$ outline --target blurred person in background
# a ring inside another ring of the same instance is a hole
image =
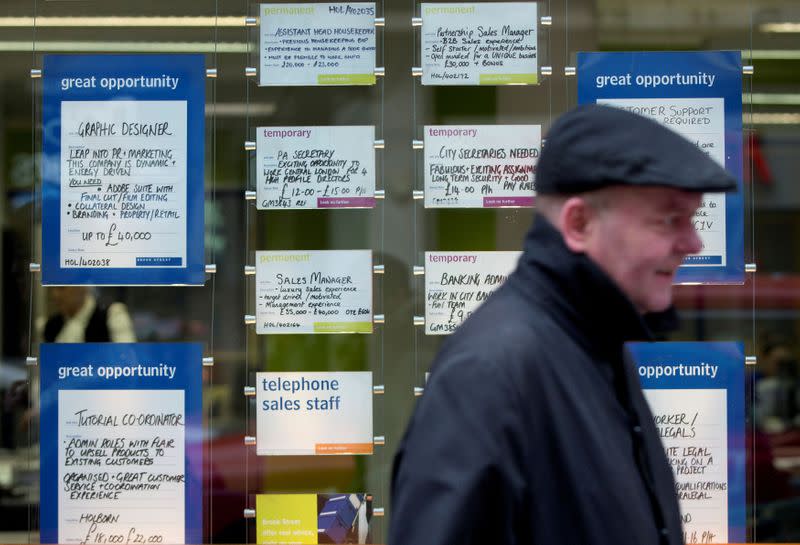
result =
[[[124,304],[119,302],[114,302],[107,306],[100,304],[90,288],[83,286],[57,286],[47,288],[47,292],[55,311],[41,327],[41,337],[45,342],[68,343],[95,342],[135,342],[136,340],[132,321]]]
[[[110,342],[137,342],[132,321],[125,305],[119,302],[114,302],[107,306],[99,303],[92,289],[86,286],[54,286],[46,288],[49,301],[54,311],[46,320],[42,318],[37,320],[37,328],[41,342],[56,343]],[[6,414],[19,413],[17,431],[24,431],[30,428],[34,433],[38,428],[38,395],[31,396],[27,381],[16,381],[10,385],[3,409]],[[31,391],[38,392],[38,379],[35,375],[31,382]]]
[[[784,432],[799,425],[800,417],[799,413],[800,379],[797,359],[785,339],[776,335],[766,335],[762,352],[755,370],[755,415],[756,423],[760,430],[772,434]]]

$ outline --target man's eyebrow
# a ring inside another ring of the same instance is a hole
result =
[[[659,212],[667,213],[670,212],[694,212],[702,206],[702,202],[695,204],[692,202],[685,201],[676,197],[668,200],[666,203],[658,203],[655,208]]]

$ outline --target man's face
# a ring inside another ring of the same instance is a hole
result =
[[[587,231],[586,252],[615,282],[641,312],[655,312],[667,309],[672,304],[672,284],[674,275],[686,255],[699,252],[703,247],[694,227],[693,215],[701,203],[702,194],[664,187],[636,187],[616,186],[608,189],[607,202],[592,214]]]

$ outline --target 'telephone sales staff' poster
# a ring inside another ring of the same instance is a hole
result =
[[[202,347],[198,344],[91,343],[87,344],[41,344],[41,539],[43,543],[199,543],[202,539]]]
[[[140,284],[201,284],[205,281],[203,235],[203,170],[205,67],[202,55],[48,55],[44,61],[43,144],[43,284],[75,284],[135,285]]]
[[[686,137],[726,169],[739,181],[740,187],[736,193],[706,193],[693,222],[704,244],[701,252],[686,257],[676,276],[676,282],[729,283],[742,283],[744,279],[742,175],[742,73],[741,53],[732,51],[710,51],[706,52],[660,52],[578,53],[578,102],[604,104],[624,109],[653,119]]]
[[[256,426],[258,455],[318,455],[373,454],[372,372],[262,372],[256,374],[257,410]]]

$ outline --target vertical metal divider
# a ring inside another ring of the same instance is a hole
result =
[[[386,146],[385,121],[385,107],[386,63],[385,42],[386,28],[385,24],[386,10],[385,0],[381,0],[375,5],[380,5],[380,16],[384,18],[384,27],[374,27],[376,34],[380,28],[381,37],[380,42],[381,60],[380,65],[384,67],[384,76],[380,78],[379,97],[379,139],[383,141],[384,145],[380,152],[380,173],[381,187],[384,191],[384,198],[380,201],[379,220],[379,235],[380,239],[379,253],[384,270],[383,274],[377,279],[373,276],[373,281],[378,280],[379,284],[379,292],[380,312],[386,314],[385,302],[386,268],[385,227],[386,194],[385,163]],[[381,435],[385,436],[387,432],[386,403],[385,386],[386,382],[385,365],[385,350],[386,324],[381,326],[378,342],[380,377],[378,384],[384,385],[384,395],[380,396],[380,411]],[[386,447],[382,446],[380,451],[378,479],[380,484],[379,488],[381,505],[386,505],[386,483],[384,478],[386,465]],[[376,400],[373,395],[373,407]]]
[[[569,0],[564,0],[564,26],[565,42],[564,67],[565,67],[570,65],[570,55],[569,40],[570,34],[569,17],[570,11],[569,4]],[[570,79],[566,76],[564,77],[565,93],[568,101],[566,106],[569,107],[569,87]],[[560,74],[564,74],[563,70]],[[576,101],[577,103],[577,96]]]
[[[43,190],[37,192],[37,163],[43,159],[36,160],[37,108],[37,78],[31,77],[31,170],[30,233],[30,257],[29,264],[42,261],[36,257],[36,219],[37,209],[41,212],[39,204],[39,197],[43,194]],[[29,265],[28,277],[29,283],[28,347],[26,363],[33,357],[34,349],[34,301],[36,274]],[[34,407],[34,399],[38,394],[35,389],[38,366],[27,365],[27,411],[32,414]],[[37,15],[38,9],[37,0],[33,0],[32,48],[31,53],[31,69],[37,66],[36,61],[36,45]],[[28,442],[26,471],[30,474],[33,462],[33,431],[29,422],[27,432]],[[27,541],[31,544],[33,515],[33,507],[29,501],[27,512]]]
[[[214,461],[213,434],[214,426],[213,417],[214,409],[212,403],[209,402],[207,419],[208,423],[207,433],[208,457],[207,463],[208,471],[208,506],[207,510],[208,524],[208,542],[213,544],[213,519],[214,485],[213,473]],[[211,177],[212,185],[211,190],[212,210],[217,211],[217,82],[217,78],[212,78],[211,85],[211,148],[212,170]],[[209,356],[214,357],[216,285],[217,272],[211,275],[209,351]],[[212,59],[213,68],[219,73],[218,45],[219,41],[219,0],[214,0],[214,7],[215,21],[213,31],[214,49]],[[217,222],[213,220],[211,238],[211,264],[216,264],[216,254]],[[208,386],[213,395],[214,385],[214,365],[208,368]]]
[[[251,204],[248,200],[244,200],[245,214],[245,232],[244,259],[245,267],[250,262]],[[243,442],[245,469],[245,484],[243,510],[248,508],[250,497],[250,464],[251,448]],[[245,141],[249,140],[250,130],[250,83],[249,78],[244,76],[245,96]],[[245,324],[245,363],[245,382],[249,383],[251,378],[250,359],[250,327]],[[250,292],[251,286],[254,291],[255,277],[251,280],[245,275],[244,308],[246,314],[251,300],[255,301]],[[251,27],[244,26],[244,36],[247,47],[244,66],[250,66],[253,50],[251,46]],[[244,436],[250,436],[252,414],[251,409],[252,401],[249,397],[245,399],[245,425]],[[244,190],[249,190],[251,175],[251,158],[250,153],[246,151]],[[245,519],[244,543],[250,543],[250,522]],[[250,16],[251,12],[251,0],[244,0],[244,13]]]
[[[547,129],[552,126],[553,118],[553,89],[552,78],[548,82],[548,125]],[[553,65],[553,43],[552,45],[553,28],[552,21],[547,31],[547,46],[548,64]],[[547,10],[547,15],[552,18],[552,13],[553,13],[551,0],[546,0]],[[539,134],[543,135],[546,131],[543,131]],[[540,149],[543,148],[540,141]],[[534,209],[535,207],[535,199],[534,201]]]
[[[753,152],[754,142],[753,107],[753,99],[754,73],[746,77],[745,92],[749,97],[748,102],[747,121],[748,129],[742,133],[747,135],[746,145],[748,146],[748,164],[744,167],[749,169],[749,189],[748,193],[750,229],[750,259],[745,261],[757,264],[755,241],[755,186]],[[751,488],[749,495],[745,489],[745,498],[751,498],[750,504],[751,508],[750,519],[752,523],[752,542],[756,543],[757,513],[756,492],[757,488],[756,471],[756,458],[755,453],[756,443],[755,394],[755,380],[748,381],[746,377],[745,382],[750,384],[750,392],[745,391],[745,396],[750,395],[750,417],[751,451],[752,469]],[[756,293],[757,271],[750,274],[751,288],[751,323],[752,355],[758,355],[758,343],[756,333]],[[754,12],[753,1],[751,0],[748,5],[750,18],[749,23],[749,62],[753,64],[753,40]],[[748,478],[745,474],[745,488]],[[746,398],[745,408],[748,404]]]
[[[418,208],[422,205],[413,198],[413,192],[420,189],[418,150],[412,150],[413,163],[412,196],[411,204],[413,217],[413,248],[411,268],[413,270],[420,257],[420,230],[418,224]],[[420,370],[419,363],[420,338],[421,334],[418,327],[412,326],[413,342],[413,359],[412,384],[415,389],[419,383]],[[417,40],[421,42],[424,29],[424,19],[423,26],[415,27],[411,23],[411,60],[413,66],[422,66],[421,49],[420,45],[420,64],[417,65]],[[422,315],[424,311],[424,300],[420,306],[420,281],[414,276],[412,271],[411,288],[413,315]],[[412,141],[417,134],[418,128],[417,99],[417,85],[422,82],[412,74]],[[412,17],[422,16],[420,2],[416,0],[411,0],[412,10]],[[424,279],[423,281],[422,293],[424,294]],[[416,390],[412,389],[412,397]]]

